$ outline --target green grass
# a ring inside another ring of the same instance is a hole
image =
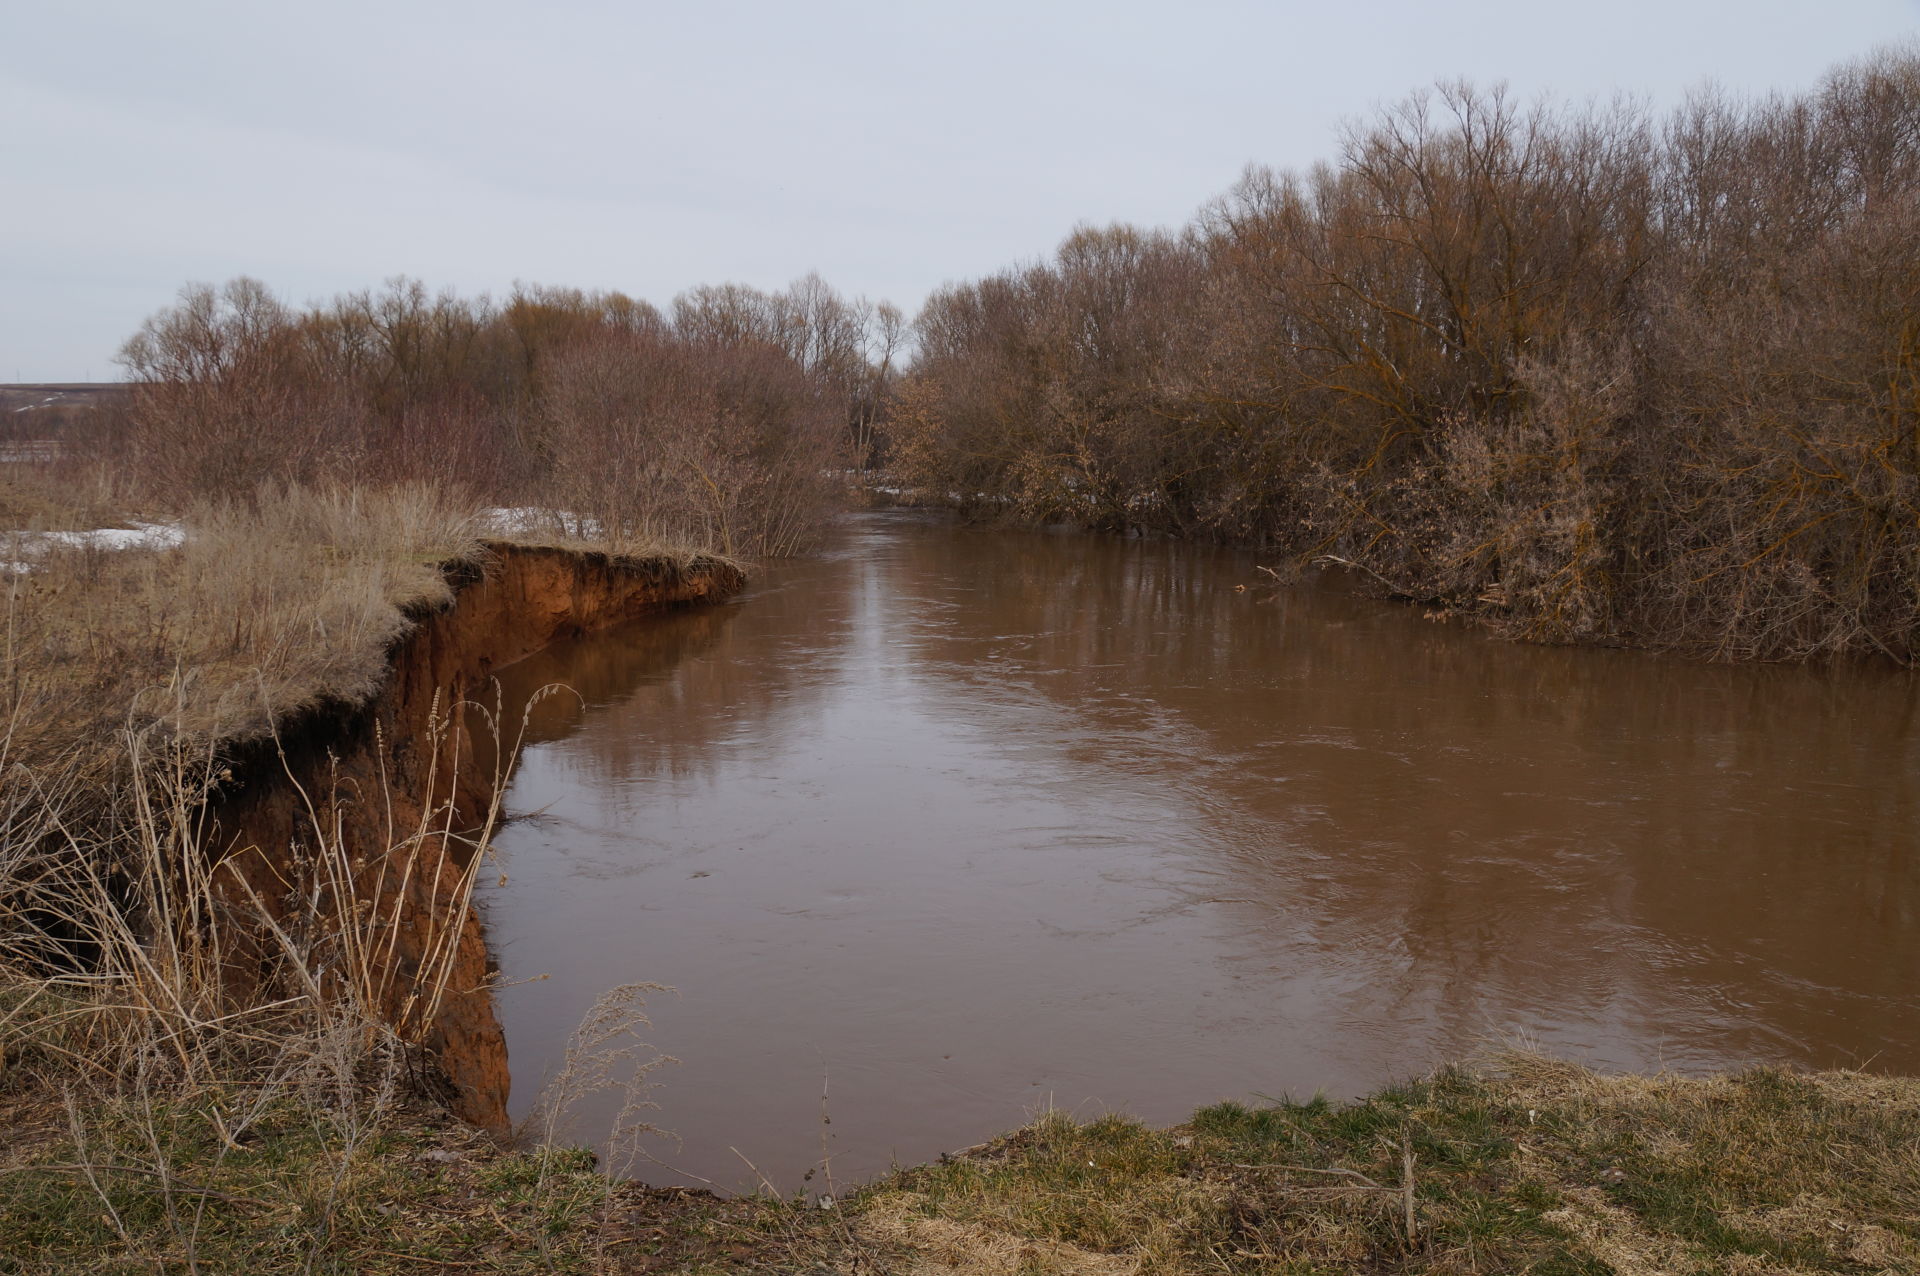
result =
[[[508,1154],[426,1112],[389,1113],[363,1136],[300,1103],[280,1103],[230,1144],[217,1136],[214,1115],[235,1102],[209,1091],[186,1103],[90,1109],[86,1145],[62,1139],[0,1177],[0,1272],[153,1270],[378,1272],[474,1263],[561,1272],[593,1270],[594,1225],[616,1187],[594,1171],[590,1153]],[[66,1168],[31,1169],[33,1161]]]
[[[1553,1062],[1520,1056],[1481,1073],[1457,1068],[1347,1104],[1313,1101],[1204,1107],[1182,1128],[1158,1131],[1114,1116],[1084,1125],[1051,1116],[976,1157],[909,1171],[867,1193],[868,1239],[923,1253],[975,1250],[978,1270],[1086,1272],[1531,1272],[1551,1276],[1685,1272],[1878,1272],[1920,1270],[1920,1083],[1842,1073],[1800,1075],[1767,1070],[1714,1079],[1607,1077]],[[1413,1230],[1406,1227],[1410,1154]]]
[[[322,1095],[288,1093],[245,1119],[248,1096],[216,1088],[144,1107],[127,1096],[84,1113],[85,1147],[75,1146],[66,1114],[17,1093],[1,1116],[0,1169],[39,1164],[164,1168],[171,1179],[105,1170],[0,1172],[0,1272],[103,1271],[404,1272],[444,1270],[880,1273],[1118,1276],[1203,1273],[1536,1273],[1542,1276],[1920,1271],[1920,1081],[1764,1070],[1713,1079],[1614,1077],[1523,1055],[1482,1070],[1452,1069],[1351,1102],[1217,1103],[1170,1130],[1111,1115],[1083,1122],[1055,1113],[969,1154],[906,1170],[848,1194],[830,1211],[797,1200],[728,1199],[607,1180],[581,1150],[509,1151],[419,1105],[330,1111]],[[1406,1228],[1409,1153],[1414,1229]]]

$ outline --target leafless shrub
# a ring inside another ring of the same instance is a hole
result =
[[[617,294],[522,286],[501,306],[428,290],[406,278],[301,311],[287,306],[252,279],[189,287],[125,346],[122,358],[134,380],[125,427],[114,442],[81,449],[96,460],[124,454],[151,503],[235,498],[263,484],[432,482],[483,503],[550,504],[575,533],[592,525],[622,549],[666,539],[724,552],[785,555],[806,546],[841,495],[838,472],[852,455],[869,462],[883,446],[893,368],[905,335],[898,311],[844,298],[815,275],[771,294],[736,285],[694,290],[676,301],[671,322],[648,304]]]
[[[822,400],[799,367],[775,348],[750,342],[726,345],[645,336],[606,341],[574,351],[555,362],[548,398],[548,436],[554,451],[552,503],[589,516],[617,546],[663,542],[711,545],[724,554],[780,555],[804,548],[839,493],[833,471],[843,448],[842,422],[831,402]]]
[[[350,384],[319,375],[295,330],[293,315],[258,282],[242,277],[219,289],[196,285],[183,290],[178,305],[149,319],[123,350],[122,360],[134,378],[134,463],[154,490],[179,498],[205,498],[245,491],[264,481],[299,481],[349,470],[358,444],[358,406]]]
[[[1120,228],[1075,234],[1050,263],[939,291],[917,320],[921,356],[896,400],[893,458],[909,484],[962,505],[1016,516],[1216,537],[1357,563],[1396,592],[1483,615],[1513,634],[1548,641],[1632,641],[1758,659],[1861,650],[1911,661],[1920,635],[1916,399],[1920,297],[1920,51],[1897,47],[1837,70],[1815,93],[1745,102],[1703,93],[1658,125],[1634,107],[1520,107],[1505,92],[1445,83],[1347,131],[1336,163],[1296,175],[1253,169],[1178,239]]]

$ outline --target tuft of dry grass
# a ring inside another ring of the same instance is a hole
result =
[[[453,974],[452,956],[497,810],[470,844],[471,863],[419,936],[404,885],[420,866],[438,872],[454,804],[426,805],[412,825],[389,822],[385,847],[353,842],[328,815],[338,794],[295,793],[309,820],[277,863],[289,898],[261,898],[229,859],[207,854],[200,843],[202,802],[219,775],[218,753],[169,721],[116,732],[121,781],[105,797],[67,772],[16,766],[0,796],[0,1186],[0,1270],[61,1270],[91,1260],[134,1269],[232,1270],[264,1262],[269,1270],[366,1270],[351,1251],[376,1243],[390,1227],[384,1196],[417,1187],[394,1138],[423,1119],[424,1047]],[[606,1194],[605,1181],[541,1163],[525,1229],[505,1228],[538,1251],[554,1208]],[[341,1238],[366,1233],[343,1252]]]
[[[914,1193],[895,1193],[876,1198],[860,1215],[859,1235],[880,1247],[907,1255],[903,1270],[917,1276],[958,1276],[965,1272],[981,1276],[1137,1276],[1145,1261],[1141,1255],[1105,1253],[1060,1241],[1020,1236],[984,1223],[963,1223],[924,1214],[925,1200]]]
[[[13,532],[79,531],[130,526],[124,505],[99,485],[59,486],[43,480],[35,467],[0,466],[0,530],[0,539]]]

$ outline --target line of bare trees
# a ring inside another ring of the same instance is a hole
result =
[[[426,482],[463,489],[478,500],[555,509],[613,543],[681,543],[752,555],[788,554],[805,547],[840,499],[841,472],[870,453],[905,324],[895,308],[847,299],[813,275],[774,293],[736,285],[695,289],[674,300],[669,314],[622,294],[520,286],[503,303],[439,293],[406,279],[304,309],[288,306],[253,279],[184,289],[177,304],[150,318],[121,354],[134,386],[127,412],[103,447],[157,500],[230,499],[269,484]]]
[[[1812,93],[1744,101],[1704,92],[1664,119],[1627,104],[1574,110],[1453,84],[1413,97],[1345,133],[1337,161],[1300,174],[1254,169],[1178,234],[1118,227],[1078,230],[1049,262],[944,289],[917,321],[919,353],[891,423],[892,462],[908,481],[963,506],[1004,516],[1212,538],[1352,561],[1399,594],[1486,617],[1510,634],[1546,641],[1634,642],[1761,659],[1864,650],[1911,662],[1920,648],[1920,49],[1887,51],[1835,71]]]

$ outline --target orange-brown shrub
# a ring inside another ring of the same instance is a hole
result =
[[[1076,232],[1049,263],[941,290],[919,316],[920,353],[894,415],[895,461],[905,480],[940,498],[1010,516],[1211,537],[1354,562],[1395,593],[1481,616],[1518,637],[1674,646],[1727,657],[1787,658],[1854,650],[1913,660],[1920,633],[1920,50],[1894,49],[1837,70],[1812,94],[1744,102],[1704,93],[1661,122],[1634,108],[1517,107],[1504,93],[1443,84],[1347,132],[1337,162],[1297,175],[1254,169],[1179,235],[1120,228]]]

